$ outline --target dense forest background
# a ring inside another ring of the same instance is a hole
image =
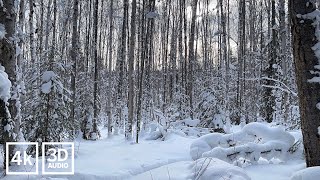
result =
[[[11,34],[15,47],[16,73],[8,73],[13,83],[13,97],[10,104],[12,120],[16,125],[21,123],[21,131],[13,128],[17,137],[32,141],[61,141],[74,138],[81,132],[84,139],[99,139],[98,125],[104,125],[109,128],[109,135],[121,133],[125,133],[127,139],[137,138],[139,132],[144,130],[150,122],[159,122],[165,130],[182,120],[190,119],[199,121],[198,127],[209,128],[210,131],[227,131],[229,125],[259,121],[264,121],[285,124],[290,128],[299,128],[299,118],[291,42],[291,33],[287,2],[283,0],[227,0],[223,1],[209,0],[130,0],[22,0],[9,3],[4,0],[4,6],[10,6],[16,19],[13,31],[7,30],[6,34]]]

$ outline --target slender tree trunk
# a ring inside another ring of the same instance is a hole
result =
[[[25,10],[25,2],[24,0],[20,0],[20,3],[19,8],[20,6],[19,15],[19,25],[17,29],[21,31],[16,34],[19,36],[20,40],[18,44],[19,48],[22,49],[23,49],[23,47],[24,39],[20,36],[24,35],[20,33],[21,32],[24,32]],[[18,54],[17,55],[17,63],[18,67],[21,67],[21,63],[23,59],[23,51],[21,50],[22,51]]]
[[[39,27],[39,31],[38,35],[39,37],[38,44],[39,42],[38,47],[39,47],[38,49],[39,51],[38,56],[41,60],[43,57],[43,45],[44,29],[44,9],[45,9],[44,5],[44,1],[41,1],[40,14],[41,18],[39,19],[41,19],[39,23],[41,24],[37,27]],[[37,71],[37,73],[41,74],[41,69],[41,65],[40,62],[37,61],[36,67],[40,70]],[[38,82],[40,82],[40,78],[37,79],[39,79]]]
[[[37,60],[36,59],[36,53],[35,40],[34,33],[35,35],[34,28],[33,18],[34,14],[34,2],[33,0],[29,0],[29,7],[30,11],[29,16],[29,21],[30,41],[30,54],[31,62],[32,64],[36,64]],[[37,67],[34,67],[32,78],[35,78],[37,73]],[[36,82],[35,80],[32,86],[36,86]],[[34,93],[33,94],[34,96]]]
[[[43,62],[48,62],[49,56],[48,54],[49,50],[49,44],[50,28],[50,23],[49,19],[52,19],[50,18],[51,14],[51,7],[50,9],[52,2],[52,0],[49,0],[48,4],[47,5],[47,12],[46,17],[47,21],[46,25],[46,29],[45,33],[46,31],[45,44],[45,54],[46,52],[45,61]],[[42,67],[41,69],[43,69]]]
[[[280,33],[279,31],[280,43],[280,53],[279,62],[281,62],[281,67],[283,74],[283,76],[282,81],[287,84],[289,77],[289,70],[288,72],[289,64],[292,62],[289,62],[287,52],[287,38],[288,32],[286,20],[285,4],[285,0],[279,0],[279,27]],[[283,116],[284,122],[286,122],[288,121],[289,111],[289,105],[288,101],[289,99],[289,95],[288,93],[284,93],[283,95],[282,102],[282,109],[284,109]]]
[[[73,15],[72,34],[72,43],[71,58],[73,62],[72,69],[71,77],[71,81],[72,99],[73,103],[71,103],[71,120],[73,123],[74,126],[75,124],[76,117],[75,112],[76,96],[77,92],[76,85],[77,72],[78,58],[78,43],[79,35],[77,29],[78,31],[78,12],[79,0],[74,0],[73,5]],[[76,129],[73,129],[73,133],[75,133]]]
[[[196,16],[198,0],[193,0],[192,3],[192,17],[190,30],[189,49],[189,60],[188,79],[188,90],[189,102],[190,112],[190,116],[193,120],[193,77],[193,72],[195,64],[196,58],[196,54],[194,45],[195,37]]]
[[[137,127],[141,126],[140,125],[142,114],[142,99],[144,92],[143,94],[144,75],[146,51],[146,47],[148,34],[145,34],[145,20],[146,22],[145,13],[145,0],[143,0],[142,5],[142,9],[140,9],[141,18],[140,23],[141,24],[139,30],[140,44],[139,48],[140,52],[140,62],[139,81],[138,85],[139,87],[138,95],[137,100]],[[140,136],[139,135],[139,131],[136,131],[136,137]],[[138,143],[138,139],[136,139],[137,144]]]
[[[107,101],[107,107],[108,125],[108,137],[111,137],[112,135],[112,103],[112,96],[111,92],[112,84],[112,70],[113,46],[113,30],[114,26],[113,19],[113,0],[110,0],[110,6],[109,25],[109,47],[108,57],[109,61],[108,66],[108,72],[109,76],[108,77],[108,83],[109,95]]]
[[[244,79],[243,81],[244,76],[245,56],[245,43],[246,27],[245,23],[246,17],[246,7],[245,0],[239,0],[239,20],[238,39],[238,71],[237,90],[237,107],[238,113],[235,121],[237,125],[238,124],[240,123],[240,118],[242,117],[243,109],[243,98],[244,92],[243,94],[244,88]]]
[[[271,0],[271,29],[272,27],[271,33],[272,39],[269,50],[269,60],[268,64],[269,64],[268,68],[266,70],[266,75],[268,78],[275,79],[276,77],[276,68],[274,67],[277,63],[277,46],[278,40],[277,35],[277,31],[274,27],[276,26],[276,17],[275,4],[275,0]],[[264,107],[265,111],[263,115],[267,122],[271,123],[273,120],[274,112],[275,100],[273,92],[273,88],[269,88],[274,86],[276,86],[275,85],[274,81],[266,80],[265,83],[268,87],[265,87],[264,100]]]
[[[131,140],[132,138],[132,127],[134,116],[134,72],[133,74],[134,68],[134,59],[135,51],[134,53],[135,47],[136,27],[136,0],[132,0],[131,22],[131,31],[129,53],[128,61],[129,65],[128,76],[129,86],[128,99],[128,106],[129,110],[128,119],[128,123],[127,123],[125,135],[127,140]],[[136,138],[136,142],[138,143],[138,135]],[[139,127],[135,127],[137,128],[137,131],[139,131]]]
[[[96,137],[90,137],[93,138],[98,138],[100,135],[97,123],[99,110],[98,99],[98,93],[99,95],[98,88],[99,75],[98,52],[98,14],[99,0],[95,0],[94,9],[94,23],[93,28],[94,26],[94,34],[93,32],[94,40],[93,45],[94,57],[93,55],[94,61],[94,87],[93,94],[94,98],[93,103],[94,113],[93,122],[93,126],[92,133],[94,133]]]
[[[129,1],[127,0],[123,0],[123,17],[122,26],[121,39],[121,43],[119,49],[118,67],[119,73],[117,89],[117,97],[116,101],[117,109],[115,126],[115,130],[114,134],[117,135],[119,130],[120,123],[122,119],[122,103],[123,93],[122,89],[123,89],[124,64],[126,57],[126,50],[127,30],[128,10],[129,5]]]

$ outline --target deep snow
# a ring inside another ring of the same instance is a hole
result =
[[[42,175],[36,176],[8,176],[4,177],[5,180],[21,179],[44,179],[53,178],[64,179],[85,180],[104,179],[111,180],[116,179],[149,180],[175,180],[192,179],[194,171],[194,162],[190,155],[190,145],[197,139],[194,137],[183,137],[177,134],[170,134],[165,141],[157,140],[141,140],[139,144],[127,143],[122,135],[114,136],[108,140],[107,136],[107,129],[101,128],[102,139],[95,141],[79,141],[75,142],[75,176],[46,176]],[[267,161],[261,160],[255,165],[251,165],[243,168],[243,172],[247,174],[252,180],[289,180],[294,173],[305,168],[305,163],[301,156],[301,152],[298,154],[291,156],[285,163],[278,160],[272,160],[270,165]],[[290,132],[296,139],[300,138],[302,134],[298,131]],[[219,168],[223,167],[218,163]],[[223,163],[224,167],[229,166]]]

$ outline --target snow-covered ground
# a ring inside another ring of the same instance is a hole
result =
[[[104,179],[109,180],[127,179],[138,180],[175,180],[194,179],[194,162],[190,155],[190,145],[197,139],[190,137],[183,137],[176,134],[172,134],[167,137],[165,141],[157,140],[148,141],[143,139],[139,144],[127,143],[122,135],[114,136],[110,139],[106,138],[107,133],[105,129],[101,129],[102,135],[102,139],[95,141],[77,141],[75,144],[75,176],[50,176],[41,175],[37,176],[7,176],[2,178],[6,180],[19,179],[49,179],[53,178],[63,179],[86,180]],[[252,180],[290,180],[292,175],[296,172],[305,168],[304,160],[298,154],[290,158],[285,162],[280,162],[274,159],[272,164],[266,162],[261,159],[257,164],[244,167],[243,172],[247,174]],[[294,138],[299,138],[300,132],[293,132]],[[218,164],[221,162],[217,160]]]

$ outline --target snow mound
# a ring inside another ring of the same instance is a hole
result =
[[[221,160],[213,158],[203,158],[196,160],[193,164],[191,177],[191,179],[202,180],[219,180],[223,179],[234,180],[251,180],[251,179],[245,172],[242,168],[235,166]]]
[[[10,97],[10,94],[11,82],[8,78],[8,76],[6,72],[5,73],[5,69],[4,67],[0,65],[0,99],[6,102],[7,102]],[[0,32],[1,30],[1,25],[0,27]]]
[[[241,131],[230,134],[226,134],[212,133],[201,137],[196,140],[191,144],[190,149],[190,153],[191,157],[195,160],[204,157],[212,157],[220,159],[229,162],[236,162],[240,159],[246,159],[250,162],[257,162],[261,157],[267,160],[271,160],[273,158],[278,158],[284,160],[286,159],[289,149],[294,145],[295,139],[290,133],[286,132],[279,127],[269,127],[261,123],[250,123],[243,127]]]
[[[320,166],[315,166],[317,167],[312,167],[301,170],[297,172],[292,175],[291,180],[314,180],[319,178],[320,176]]]

